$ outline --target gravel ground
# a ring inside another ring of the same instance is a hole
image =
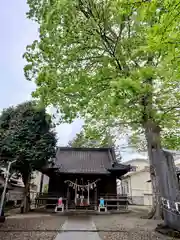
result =
[[[36,216],[38,215],[30,215],[22,216],[17,215],[17,217],[13,217],[7,218],[6,222],[5,223],[0,225],[0,239],[7,240],[43,240],[43,239],[47,240],[51,240],[55,238],[57,234],[57,231],[61,229],[61,227],[67,218],[62,216],[57,216],[51,215],[53,216],[42,215]]]
[[[31,232],[26,233],[28,232],[14,233],[4,233],[4,235],[1,231],[0,234],[0,239],[5,240],[32,240],[30,239],[37,240],[51,240],[55,239],[55,238],[57,234],[56,233],[40,232],[42,233],[38,232],[39,233]]]
[[[121,240],[119,239],[126,240],[158,240],[156,239],[163,240],[173,239],[171,238],[166,237],[154,232],[154,230],[157,225],[157,224],[161,222],[157,220],[150,220],[140,219],[140,217],[130,213],[128,214],[119,214],[106,216],[106,217],[102,215],[100,216],[95,216],[94,215],[93,220],[96,226],[97,230],[103,230],[99,232],[99,234],[102,240]],[[104,229],[107,232],[103,232]],[[115,232],[110,232],[110,231],[114,231]]]
[[[148,220],[142,219],[139,217],[146,214],[140,210],[136,210],[136,212],[125,214],[103,215],[96,215],[91,217],[96,226],[97,230],[100,230],[99,235],[102,240],[168,240],[174,238],[169,238],[158,234],[154,232],[155,228],[160,221],[154,220]],[[7,218],[5,223],[0,225],[0,239],[7,240],[53,240],[56,236],[61,227],[67,219],[67,217],[53,214],[30,214],[24,215],[18,214],[20,215],[12,216]]]

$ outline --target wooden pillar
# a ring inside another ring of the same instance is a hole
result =
[[[76,183],[75,186],[75,206],[77,203],[77,184],[76,186],[77,182],[77,178],[75,182]]]
[[[97,188],[96,186],[94,193],[94,198],[95,206],[95,210],[97,210],[98,201],[97,196]]]
[[[121,180],[121,195],[125,194],[124,193],[123,188],[123,180]]]
[[[89,186],[89,180],[88,182],[88,206],[90,204],[89,197],[89,189],[90,191]]]
[[[68,210],[69,196],[69,184],[67,188],[67,193],[66,206],[66,210]]]
[[[45,174],[41,173],[41,177],[40,186],[39,192],[42,193],[43,191],[43,185],[44,179],[44,175]]]

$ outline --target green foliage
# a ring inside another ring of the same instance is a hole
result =
[[[49,159],[54,156],[55,150],[56,140],[54,130],[53,130],[50,116],[48,116],[44,108],[40,108],[33,102],[26,102],[15,107],[4,109],[0,116],[0,153],[1,161],[7,162],[8,161],[17,160],[13,167],[16,171],[21,173],[24,181],[33,170],[39,170],[46,165]]]
[[[172,130],[164,132],[163,136],[162,137],[162,145],[165,146],[163,147],[168,149],[179,150],[180,148],[180,137],[179,132],[173,129]]]
[[[77,134],[73,140],[68,143],[69,146],[72,147],[111,147],[114,145],[114,141],[115,141],[111,135],[107,133],[105,134],[101,131],[96,128],[90,127],[88,128],[84,128],[86,129],[81,130],[81,132]]]
[[[94,148],[105,147],[113,147],[115,151],[116,157],[116,158],[119,162],[121,159],[120,147],[118,141],[123,135],[124,135],[125,131],[124,129],[120,131],[120,129],[116,127],[110,126],[111,125],[106,126],[104,122],[89,121],[91,120],[89,119],[88,119],[80,133],[77,134],[73,140],[68,143],[68,146],[73,147],[90,147]]]
[[[180,37],[178,14],[180,7],[178,1],[162,0],[145,1],[123,0],[55,0],[51,1],[43,0],[28,0],[30,10],[27,16],[40,24],[40,40],[34,41],[32,45],[28,47],[24,56],[28,63],[25,69],[26,78],[36,82],[37,90],[32,94],[36,98],[40,98],[45,105],[53,105],[58,107],[65,121],[70,121],[79,115],[85,119],[91,115],[91,119],[101,120],[118,119],[119,124],[126,123],[135,129],[142,128],[147,121],[151,120],[161,126],[162,134],[166,135],[166,128],[177,136],[172,135],[171,139],[178,139],[180,126],[179,115],[180,86],[179,81],[179,43]],[[179,140],[173,140],[173,144],[179,144]]]
[[[167,149],[172,150],[179,150],[180,146],[180,136],[178,131],[174,131],[173,127],[172,129],[164,130],[161,136],[161,138],[162,146]],[[136,151],[141,152],[147,152],[147,140],[146,142],[144,131],[140,130],[134,131],[132,133],[128,139],[128,143],[129,147],[134,148]]]

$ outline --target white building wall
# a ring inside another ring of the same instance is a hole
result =
[[[143,205],[146,204],[147,206],[147,201],[144,202],[144,198],[145,194],[147,196],[148,194],[148,198],[152,197],[152,190],[151,183],[148,183],[147,180],[148,179],[150,178],[150,175],[148,171],[146,171],[142,172],[135,173],[130,177],[131,185],[131,189],[132,202],[135,204]]]
[[[41,172],[37,171],[36,170],[33,174],[33,179],[32,177],[31,183],[35,184],[36,186],[36,192],[40,192],[41,183],[41,179],[43,174]],[[45,175],[43,177],[43,181],[42,190],[43,192],[44,185],[49,183],[49,177]]]
[[[147,206],[152,206],[152,194],[144,194],[144,205]]]
[[[33,171],[31,183],[32,184],[36,185],[36,190],[34,191],[39,192],[40,188],[41,179],[42,173],[38,171],[35,171],[34,173]]]
[[[131,164],[129,165],[134,166],[138,169],[136,170],[140,170],[144,169],[144,167],[149,165],[149,161],[146,159],[140,159],[136,158],[138,159],[133,159],[129,161],[125,162],[122,163],[125,164]]]
[[[147,182],[150,180],[150,175],[148,171],[141,172],[143,171],[140,170],[146,169],[144,168],[149,166],[149,165],[148,161],[144,160],[135,159],[127,162],[126,163],[131,165],[132,166],[136,167],[136,171],[134,172],[130,172],[125,175],[125,179],[122,180],[118,185],[118,192],[127,194],[128,196],[132,198],[132,203],[137,204],[152,205],[152,187],[151,182]],[[180,159],[175,160],[175,166],[180,168]]]
[[[45,176],[44,174],[43,181],[42,191],[44,191],[44,189],[45,185],[49,185],[49,178],[46,174]]]
[[[128,195],[130,199],[131,203],[135,204],[144,205],[144,204],[149,205],[151,201],[152,196],[152,192],[151,183],[146,182],[150,179],[150,175],[148,170],[149,162],[145,159],[134,159],[132,160],[127,162],[124,164],[129,164],[134,167],[133,171],[128,173],[123,177],[125,177],[121,182],[118,187],[118,192]],[[147,198],[147,200],[144,199]]]
[[[180,159],[176,159],[175,164],[176,166],[180,167]]]
[[[152,190],[151,183],[149,183],[148,184],[147,179],[149,179],[150,175],[148,171],[139,171],[137,172],[131,173],[131,174],[121,181],[121,190],[118,191],[122,192],[120,193],[127,194],[131,200],[132,205],[133,204],[144,205],[144,204],[149,205],[146,200],[146,202],[144,202],[144,197],[145,195],[149,195],[148,198],[152,197]]]

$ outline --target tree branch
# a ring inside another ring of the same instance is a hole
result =
[[[84,15],[87,19],[92,18],[97,25],[98,29],[95,29],[96,33],[101,37],[102,41],[103,44],[106,50],[115,61],[116,64],[119,70],[122,71],[123,69],[118,58],[117,58],[109,41],[114,42],[111,38],[108,37],[106,33],[106,29],[101,27],[99,22],[97,22],[97,20],[94,14],[93,15],[92,7],[92,3],[88,2],[89,3],[86,11],[84,7],[83,8],[84,4],[82,1],[83,0],[79,0],[79,9]]]
[[[160,109],[164,112],[163,113],[161,119],[162,121],[163,119],[163,117],[170,112],[174,110],[179,111],[180,111],[180,105],[178,104],[179,105],[169,107],[168,109],[167,107],[165,111],[165,108]]]

